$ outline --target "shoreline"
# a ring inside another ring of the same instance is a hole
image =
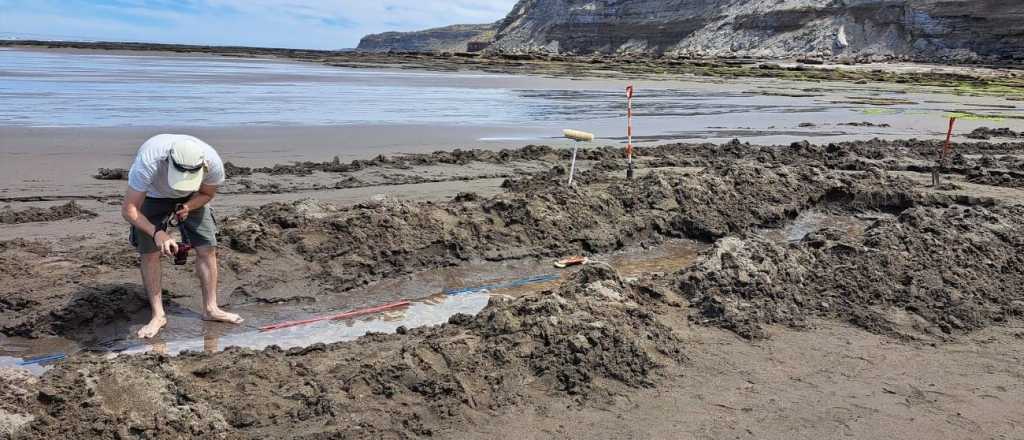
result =
[[[207,46],[140,43],[31,41],[27,40],[0,41],[0,47],[23,48],[38,50],[69,50],[120,53],[196,54],[305,62],[340,67],[388,67],[442,71],[459,70],[596,78],[649,77],[654,78],[667,75],[689,75],[710,77],[775,78],[803,81],[835,80],[840,81],[865,81],[945,87],[982,95],[1009,93],[1024,99],[1024,62],[1012,62],[997,64],[964,64],[952,65],[942,60],[922,61],[897,60],[882,63],[842,64],[833,60],[724,58],[698,59],[608,55],[586,56],[529,54],[440,53],[404,52],[375,53],[371,52]]]

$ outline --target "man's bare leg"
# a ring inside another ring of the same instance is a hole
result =
[[[239,315],[223,311],[219,307],[217,300],[218,272],[216,249],[210,246],[202,246],[196,248],[197,255],[196,264],[196,271],[201,283],[203,295],[204,307],[203,317],[205,320],[226,322],[237,324],[242,322],[243,320]]]
[[[141,255],[141,263],[140,267],[143,281],[148,297],[152,314],[150,322],[139,330],[137,334],[139,338],[153,338],[167,323],[165,312],[162,306],[161,271],[161,253],[158,251]]]

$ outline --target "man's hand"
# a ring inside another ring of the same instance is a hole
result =
[[[162,254],[169,257],[173,257],[178,251],[178,245],[175,240],[172,239],[166,231],[158,230],[154,236],[154,241],[159,248]]]
[[[179,204],[179,209],[174,213],[178,221],[184,221],[189,217],[190,209],[187,203]]]

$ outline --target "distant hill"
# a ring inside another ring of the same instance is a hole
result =
[[[412,32],[388,32],[368,35],[362,38],[357,46],[357,50],[379,52],[390,51],[447,52],[465,52],[469,41],[490,41],[493,37],[497,28],[497,23],[470,25],[455,25]]]
[[[628,53],[702,57],[733,56],[776,58],[809,56],[904,57],[919,59],[971,60],[981,57],[1024,60],[1024,1],[1018,0],[520,0],[506,18],[494,25],[449,27],[409,33],[389,33],[367,36],[358,49],[371,50],[458,50],[467,40],[487,38],[491,26],[495,27],[490,50],[519,53],[616,54]]]

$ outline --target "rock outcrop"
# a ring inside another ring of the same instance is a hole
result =
[[[490,50],[515,53],[608,54],[633,54],[696,57],[734,56],[768,58],[801,57],[853,57],[863,59],[896,57],[934,60],[945,59],[967,61],[981,58],[1024,60],[1024,3],[1004,0],[520,0],[506,18],[498,23]],[[403,40],[402,48],[429,47],[428,36],[409,33],[394,37]]]
[[[491,40],[496,30],[497,23],[476,25],[455,25],[412,32],[389,32],[367,35],[360,40],[356,50],[376,52],[397,51],[424,52],[465,52],[469,42],[474,41],[487,42]]]

